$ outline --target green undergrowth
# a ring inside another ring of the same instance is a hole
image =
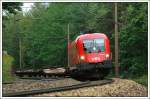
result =
[[[7,54],[3,54],[3,58],[2,69],[2,81],[5,82],[13,82],[11,81],[15,80],[15,78],[11,73],[11,69],[13,61],[14,60],[13,57]]]
[[[146,74],[142,74],[138,75],[134,74],[135,75],[131,74],[126,74],[126,76],[124,77],[120,77],[122,78],[129,79],[134,81],[145,86],[146,87],[148,87],[148,75]]]
[[[146,75],[138,76],[140,77],[136,77],[132,78],[134,77],[128,78],[133,80],[134,80],[134,81],[147,87],[148,87],[148,75],[144,74]]]
[[[136,76],[138,75],[135,76],[134,74],[134,76],[132,75],[127,74],[123,76],[121,75],[123,74],[118,74],[120,75],[119,78],[124,79],[129,79],[134,81],[145,86],[146,87],[148,87],[148,75],[146,74]],[[110,74],[106,77],[109,78],[115,78],[116,77],[114,72],[110,72]]]

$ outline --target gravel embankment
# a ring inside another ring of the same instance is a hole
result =
[[[2,85],[2,89],[3,93],[10,93],[24,91],[34,90],[43,89],[52,88],[66,86],[76,84],[82,83],[81,82],[70,78],[66,78],[64,79],[52,81],[48,80],[42,80],[44,81],[40,80],[27,80],[27,79],[25,80],[21,79],[23,80],[19,80],[15,82],[12,84],[4,84]]]
[[[68,91],[58,92],[52,93],[48,93],[35,95],[33,95],[37,97],[40,96],[44,97],[45,96],[124,96],[122,97],[127,96],[138,96],[136,97],[140,96],[147,97],[148,93],[148,92],[147,88],[142,85],[135,82],[134,81],[125,79],[114,78],[113,77],[114,81],[113,83],[100,86],[96,86],[92,87],[82,88]]]

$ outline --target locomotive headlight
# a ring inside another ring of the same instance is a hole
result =
[[[109,54],[106,54],[106,58],[109,58]]]
[[[81,56],[80,59],[83,60],[86,58],[83,56]]]
[[[94,46],[93,48],[94,52],[96,49]]]

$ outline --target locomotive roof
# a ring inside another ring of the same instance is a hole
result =
[[[80,39],[84,39],[93,37],[98,38],[96,37],[101,37],[105,39],[107,39],[107,36],[103,33],[91,33],[87,34],[83,34],[78,36],[75,41],[77,41],[80,37]]]

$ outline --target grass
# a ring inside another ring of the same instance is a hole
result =
[[[145,75],[138,77],[132,78],[130,78],[136,82],[145,86],[148,87],[148,75],[145,74]]]
[[[5,82],[10,82],[14,80],[15,78],[11,73],[12,63],[14,59],[13,60],[13,56],[12,58],[11,56],[7,54],[3,54],[3,58],[2,71],[2,81]]]
[[[126,76],[125,77],[121,76],[119,76],[120,78],[125,79],[129,79],[134,81],[145,86],[146,87],[148,87],[148,75],[146,74],[144,74],[140,76],[133,76],[126,74]],[[115,74],[113,73],[111,73],[106,77],[111,78],[115,77]],[[120,73],[120,75],[121,75],[121,74]]]

